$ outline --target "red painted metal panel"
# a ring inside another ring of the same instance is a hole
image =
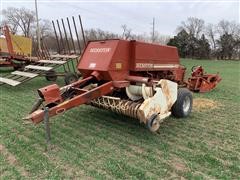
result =
[[[134,50],[133,51],[133,62],[131,65],[131,70],[135,70],[133,71],[140,70],[151,70],[155,71],[161,69],[168,69],[177,68],[177,65],[179,65],[179,59],[178,52],[176,47],[160,45],[158,44],[153,44],[142,42],[132,41]]]
[[[104,80],[120,80],[125,79],[125,78],[128,74],[129,69],[130,49],[130,41],[121,40],[113,39],[115,40],[95,41],[91,42],[88,44],[86,49],[83,55],[80,60],[80,62],[78,65],[78,69],[84,77],[90,76],[91,72],[96,71],[100,72]]]
[[[80,63],[78,64],[78,68],[81,73],[84,74],[90,74],[92,70],[93,71],[108,71],[113,55],[114,54],[118,44],[119,40],[109,40],[105,41],[95,41],[88,43],[83,55],[80,60]]]
[[[50,103],[60,101],[62,100],[59,86],[57,84],[54,84],[47,86],[39,89],[38,92],[40,96],[44,99],[46,103]]]
[[[88,44],[86,49],[83,55],[80,60],[78,68],[84,78],[90,75],[92,71],[99,71],[101,74],[104,80],[124,80],[129,74],[129,70],[136,71],[155,71],[160,70],[179,69],[179,59],[177,49],[174,47],[135,41],[130,41],[114,39],[115,40],[93,41]]]

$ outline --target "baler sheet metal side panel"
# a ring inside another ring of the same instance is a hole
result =
[[[130,54],[130,42],[125,40],[108,40],[101,42],[102,41],[93,42],[89,43],[83,56],[79,63],[78,68],[84,78],[85,77],[89,76],[94,70],[100,72],[103,79],[110,81],[115,80],[124,80],[127,76],[128,74]]]
[[[100,71],[108,71],[109,66],[111,62],[113,55],[116,49],[119,42],[119,40],[109,40],[105,41],[102,41],[90,42],[86,48],[84,53],[80,60],[80,62],[78,65],[78,69],[80,72],[85,71],[93,70]]]
[[[120,71],[128,71],[129,69],[129,63],[131,56],[130,58],[131,51],[130,46],[130,42],[125,40],[120,40],[112,58],[111,65],[110,63],[109,70],[115,71],[113,70]]]
[[[125,40],[120,40],[113,56],[112,59],[111,63],[109,67],[109,71],[108,72],[111,78],[111,80],[121,80],[119,81],[126,79],[129,74],[129,68],[130,58],[131,53],[130,42]]]
[[[129,71],[109,71],[110,78],[115,81],[119,81],[124,80],[128,77],[129,73]]]
[[[135,57],[136,61],[138,60],[145,59],[149,59],[158,63],[162,64],[167,63],[167,64],[173,62],[171,63],[179,64],[179,59],[178,52],[176,47],[160,45],[158,44],[152,44],[140,42],[134,42],[136,43],[135,48]]]
[[[134,45],[132,46],[134,55],[132,55],[134,63],[131,63],[131,70],[137,70],[141,69],[136,66],[138,64],[145,64],[143,63],[150,64],[180,64],[180,62],[177,49],[176,47],[161,45],[156,44],[152,44],[141,42],[133,41]]]

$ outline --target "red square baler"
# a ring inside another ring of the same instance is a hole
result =
[[[38,91],[40,97],[39,101],[35,104],[31,112],[25,119],[31,119],[34,123],[38,123],[42,121],[44,117],[44,109],[40,106],[48,107],[49,116],[53,116],[64,112],[67,110],[82,104],[89,104],[101,108],[108,109],[117,113],[132,117],[137,119],[142,123],[146,124],[148,128],[152,131],[158,130],[160,123],[165,118],[172,114],[179,118],[187,117],[190,113],[192,108],[192,93],[186,87],[194,91],[198,91],[200,87],[196,82],[197,78],[199,83],[206,82],[202,79],[205,74],[203,74],[203,69],[197,67],[193,69],[192,77],[185,83],[184,78],[186,68],[180,64],[177,48],[175,47],[161,45],[135,41],[131,41],[115,39],[101,41],[93,41],[89,42],[82,55],[77,67],[83,77],[75,82],[61,88],[55,84],[41,88]],[[218,75],[214,75],[214,79],[212,79],[211,84],[218,83],[220,79]]]

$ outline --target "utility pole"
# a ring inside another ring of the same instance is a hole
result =
[[[41,51],[41,47],[40,36],[40,29],[39,25],[38,12],[37,4],[37,0],[35,0],[35,9],[36,13],[37,27],[37,38],[38,46],[38,50]]]
[[[154,42],[155,38],[155,18],[153,18],[152,27],[152,42]]]

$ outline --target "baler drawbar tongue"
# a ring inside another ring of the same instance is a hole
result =
[[[81,80],[80,80],[70,85],[65,86],[61,89],[55,84],[47,86],[38,90],[39,95],[44,101],[45,106],[49,108],[49,117],[65,112],[67,110],[79,105],[83,104],[88,103],[93,99],[100,97],[109,93],[112,91],[112,82],[107,82],[100,85],[90,90],[84,90],[86,89],[77,88],[84,84],[85,86],[93,80],[92,76],[89,77]],[[42,121],[44,117],[44,110],[42,109],[38,109],[33,112],[24,118],[24,119],[28,119],[32,121],[34,123],[38,123]]]

